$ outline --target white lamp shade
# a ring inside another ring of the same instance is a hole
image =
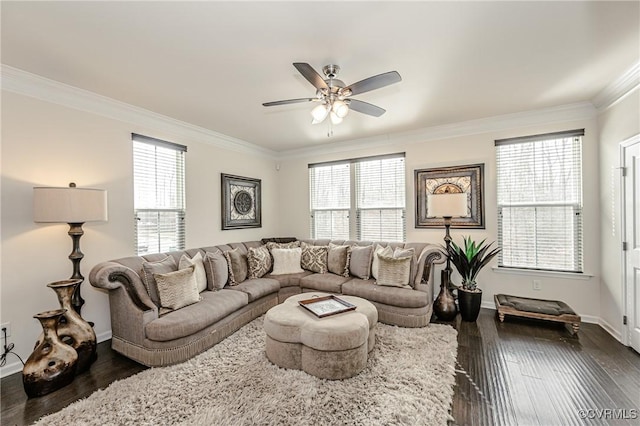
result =
[[[329,113],[330,109],[330,106],[326,104],[320,104],[313,108],[311,112],[312,118],[313,116],[312,124],[317,124],[323,122],[326,118]]]
[[[429,194],[427,200],[427,217],[463,217],[468,216],[468,207],[467,205],[468,197],[466,193],[445,193],[441,194]]]
[[[97,189],[69,187],[34,187],[33,212],[34,222],[39,223],[81,223],[93,221],[107,221],[107,190]]]

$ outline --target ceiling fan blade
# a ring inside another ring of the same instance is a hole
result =
[[[401,81],[402,79],[397,71],[392,71],[364,79],[346,87],[351,93],[351,95],[356,95],[381,88]]]
[[[384,114],[387,111],[384,109],[369,103],[353,99],[349,99],[348,102],[349,108],[354,111],[358,112],[372,116],[378,117]]]
[[[263,103],[262,105],[266,107],[290,104],[306,102],[314,101],[318,99],[316,98],[300,98],[298,99],[293,99],[277,101]]]
[[[328,89],[328,86],[325,82],[321,75],[316,72],[308,63],[293,63],[294,67],[317,89]]]

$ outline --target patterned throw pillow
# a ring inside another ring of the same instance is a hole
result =
[[[195,275],[198,289],[199,293],[207,289],[207,278],[204,265],[202,256],[200,252],[199,252],[190,259],[186,254],[183,254],[179,262],[178,269],[184,269],[193,265],[195,268]]]
[[[376,281],[376,285],[386,286],[390,286],[406,288],[411,288],[409,285],[410,277],[411,257],[409,256],[396,258],[378,254],[379,262],[378,277]]]
[[[270,252],[272,250],[275,249],[287,249],[300,247],[300,241],[294,241],[292,242],[285,243],[271,242],[267,242],[266,246]]]
[[[411,257],[410,268],[410,284],[413,288],[415,280],[417,269],[417,258],[415,254],[415,248],[401,248],[397,247],[394,249],[393,258],[407,257]]]
[[[242,253],[237,249],[238,248],[230,250],[224,252],[224,255],[227,260],[228,264],[229,272],[229,285],[234,286],[241,283],[247,279],[248,272],[247,259],[247,255]]]
[[[153,274],[157,284],[161,307],[159,312],[161,315],[195,303],[201,300],[197,286],[195,272],[195,266],[193,265],[186,268],[164,274]]]
[[[336,274],[341,276],[348,277],[349,275],[349,268],[348,270],[350,255],[350,247],[345,245],[340,246],[330,243],[328,253],[328,271]]]
[[[249,248],[247,256],[248,270],[248,274],[249,278],[261,278],[271,270],[272,266],[272,259],[269,251],[265,245],[257,248]]]
[[[301,245],[302,252],[301,253],[301,266],[303,269],[322,274],[328,272],[327,260],[328,262],[328,246],[315,246],[303,242]]]
[[[272,275],[294,274],[304,272],[300,266],[301,252],[301,248],[293,248],[289,249],[273,249],[271,253],[274,259]]]
[[[229,277],[229,272],[228,263],[222,252],[218,250],[215,252],[207,252],[205,255],[204,264],[207,277],[208,287],[210,290],[215,291],[222,289],[227,284]]]

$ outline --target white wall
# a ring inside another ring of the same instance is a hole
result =
[[[81,265],[83,275],[88,276],[91,268],[98,262],[134,254],[133,219],[132,132],[165,139],[189,147],[186,156],[187,228],[186,247],[197,247],[220,243],[253,240],[276,235],[279,228],[275,162],[267,156],[237,152],[159,131],[152,125],[137,125],[70,108],[9,92],[2,91],[2,158],[1,215],[2,249],[0,323],[11,322],[12,334],[8,341],[15,343],[15,351],[26,360],[41,329],[39,323],[32,317],[35,313],[59,307],[55,293],[46,287],[47,283],[68,278],[72,274],[71,263],[67,257],[72,249],[67,225],[35,224],[32,219],[32,187],[37,186],[67,186],[72,180],[80,187],[107,188],[109,200],[109,220],[105,223],[89,223],[84,226],[85,234],[81,240],[81,248],[85,255]],[[220,173],[228,173],[262,179],[263,228],[221,231]],[[110,320],[107,294],[91,286],[86,279],[81,293],[86,301],[82,313],[86,319],[95,322],[95,330],[100,341],[110,337]],[[2,376],[21,369],[21,365],[13,355],[8,356],[8,365],[2,369]]]
[[[363,148],[327,155],[300,155],[281,161],[280,178],[280,204],[287,207],[280,211],[282,222],[286,224],[288,233],[301,238],[308,238],[310,232],[307,164],[333,160],[397,152],[406,152],[407,241],[443,243],[444,229],[415,229],[415,216],[414,169],[481,163],[485,163],[485,178],[484,193],[486,230],[452,230],[453,240],[460,241],[463,234],[495,241],[497,237],[496,181],[494,140],[504,138],[574,129],[585,128],[585,136],[583,141],[584,229],[584,256],[585,272],[591,276],[578,279],[558,274],[530,273],[498,273],[487,267],[480,273],[479,282],[483,292],[483,302],[485,306],[493,306],[493,294],[503,293],[565,301],[587,320],[596,321],[600,313],[599,293],[600,271],[600,236],[598,231],[600,222],[598,166],[598,135],[596,118],[532,126],[445,139],[406,142],[406,136],[398,137],[388,136],[388,145],[371,148]],[[532,289],[532,279],[540,280],[542,289],[538,292]]]
[[[620,142],[640,133],[640,89],[637,88],[626,97],[603,112],[598,116],[599,136],[600,170],[600,197],[601,219],[600,229],[601,235],[601,256],[600,260],[602,271],[600,295],[602,325],[612,334],[621,340],[624,329],[622,318],[625,311],[623,304],[622,281],[621,221],[620,208],[621,204],[620,193]]]

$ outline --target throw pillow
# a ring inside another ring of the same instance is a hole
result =
[[[415,254],[415,248],[402,248],[396,247],[394,251],[393,258],[407,257],[411,257],[410,270],[410,284],[413,288],[414,285],[416,272],[417,272],[417,258]]]
[[[345,277],[349,277],[349,269],[350,247],[345,245],[341,245],[341,246],[330,243],[328,253],[328,271]]]
[[[186,254],[183,254],[179,262],[178,269],[184,269],[193,265],[195,269],[195,276],[197,284],[198,292],[201,292],[207,289],[207,278],[203,262],[202,254],[199,251],[193,258],[189,258]]]
[[[186,268],[163,274],[153,274],[157,283],[160,300],[160,314],[164,314],[173,310],[176,310],[199,301],[200,297],[197,286],[195,270],[195,266],[193,265]]]
[[[248,273],[249,278],[261,278],[271,270],[272,266],[272,261],[271,254],[265,245],[257,248],[249,248],[247,253]]]
[[[379,262],[378,277],[376,281],[376,285],[401,287],[406,288],[412,288],[408,285],[410,278],[410,273],[411,257],[409,256],[397,258],[378,254]]]
[[[229,278],[229,273],[228,262],[221,251],[215,252],[207,252],[204,259],[205,271],[207,276],[208,288],[213,291],[221,290],[226,284]]]
[[[301,245],[301,266],[303,269],[318,273],[326,273],[328,269],[327,268],[328,246],[315,246],[303,242]]]
[[[373,255],[372,264],[372,274],[371,274],[374,279],[378,279],[379,259],[378,255],[381,254],[389,257],[393,257],[393,249],[390,247],[386,247],[376,244]]]
[[[153,274],[166,273],[176,271],[178,267],[172,256],[167,255],[166,257],[158,261],[150,262],[144,262],[142,266],[142,275],[145,286],[152,301],[158,306],[160,306],[160,299],[158,293],[157,284]]]
[[[301,260],[301,248],[291,248],[289,249],[274,249],[270,251],[274,259],[272,275],[292,274],[304,272],[300,266]]]
[[[287,249],[300,247],[300,241],[294,241],[285,243],[272,242],[268,242],[266,245],[269,251],[273,249]]]
[[[238,248],[237,248],[223,252],[227,260],[229,272],[229,285],[234,286],[241,283],[247,279],[248,271],[247,259],[247,255],[240,252]]]
[[[361,279],[366,280],[370,279],[372,259],[373,245],[367,246],[351,246],[350,251],[349,270],[350,274]]]

